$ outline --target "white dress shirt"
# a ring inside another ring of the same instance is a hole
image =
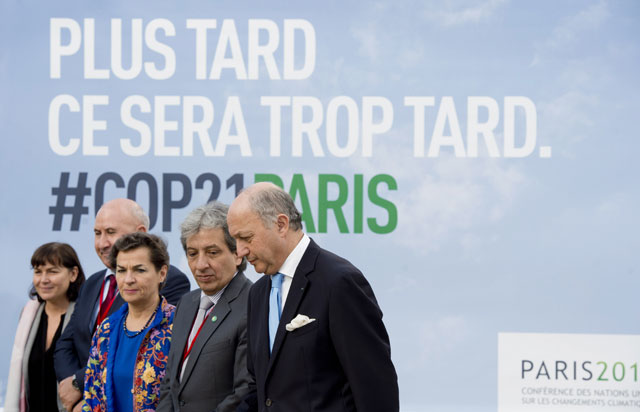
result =
[[[303,236],[297,245],[290,254],[285,261],[278,272],[284,274],[281,293],[281,310],[283,310],[295,272],[310,242],[310,238],[303,232]]]

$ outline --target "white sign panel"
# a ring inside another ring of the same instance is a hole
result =
[[[640,411],[640,385],[638,381],[638,363],[640,359],[640,336],[632,335],[542,334],[534,333],[498,333],[498,412],[538,411],[555,412],[572,410],[579,411]]]

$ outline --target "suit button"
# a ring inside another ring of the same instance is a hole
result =
[[[185,403],[182,399],[179,403],[179,404],[180,407],[184,407],[185,405]]]
[[[269,407],[272,405],[272,400],[269,398],[267,398],[265,402],[265,404],[268,408]]]

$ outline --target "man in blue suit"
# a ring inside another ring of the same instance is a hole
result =
[[[134,201],[127,199],[114,199],[104,204],[96,215],[94,230],[94,242],[96,253],[106,267],[90,276],[81,288],[74,312],[67,327],[57,343],[54,358],[54,364],[57,378],[59,382],[59,394],[63,405],[69,411],[80,410],[80,401],[84,384],[84,372],[88,359],[92,336],[96,327],[102,320],[122,306],[124,302],[118,293],[113,270],[109,262],[109,253],[116,240],[123,235],[139,231],[146,232],[149,226],[149,219],[140,206]],[[170,266],[165,284],[160,293],[174,306],[190,289],[190,283],[186,275],[173,266]]]
[[[255,377],[256,387],[241,406],[245,410],[266,412],[321,411],[397,412],[399,408],[399,395],[396,372],[391,360],[389,338],[382,320],[382,314],[371,287],[360,271],[346,260],[321,248],[302,231],[301,217],[289,195],[278,187],[269,183],[258,183],[243,191],[231,205],[227,218],[230,233],[236,239],[238,256],[247,258],[257,272],[266,274],[250,289],[247,320],[248,340],[247,362],[249,373]]]

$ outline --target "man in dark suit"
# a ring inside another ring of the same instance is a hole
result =
[[[236,240],[238,256],[247,258],[257,272],[266,274],[250,289],[248,312],[248,368],[256,383],[255,393],[245,398],[243,410],[276,412],[323,411],[397,412],[399,408],[399,395],[396,372],[391,360],[389,339],[372,289],[360,271],[347,261],[321,248],[302,232],[301,218],[291,197],[280,188],[269,183],[258,183],[243,191],[231,205],[228,215],[229,231]]]
[[[246,362],[247,339],[246,332],[247,299],[251,283],[242,272],[246,265],[246,260],[237,256],[235,240],[229,235],[226,219],[228,207],[220,202],[211,202],[192,211],[181,224],[181,240],[193,276],[200,288],[184,296],[179,303],[175,314],[171,345],[165,378],[161,387],[157,412],[188,412],[211,411],[221,412],[234,411],[253,383],[247,371]]]
[[[139,231],[146,232],[149,225],[149,219],[140,206],[134,201],[127,199],[114,199],[104,204],[96,215],[94,230],[94,242],[96,252],[106,267],[90,276],[81,288],[74,312],[67,327],[57,343],[54,358],[54,364],[59,386],[60,399],[67,410],[80,410],[80,401],[84,384],[84,372],[88,359],[92,336],[96,327],[102,320],[122,306],[124,302],[118,293],[113,270],[109,263],[109,253],[113,244],[122,235]],[[169,303],[176,304],[182,296],[190,290],[190,283],[187,277],[177,268],[170,266],[166,282],[161,291]]]

